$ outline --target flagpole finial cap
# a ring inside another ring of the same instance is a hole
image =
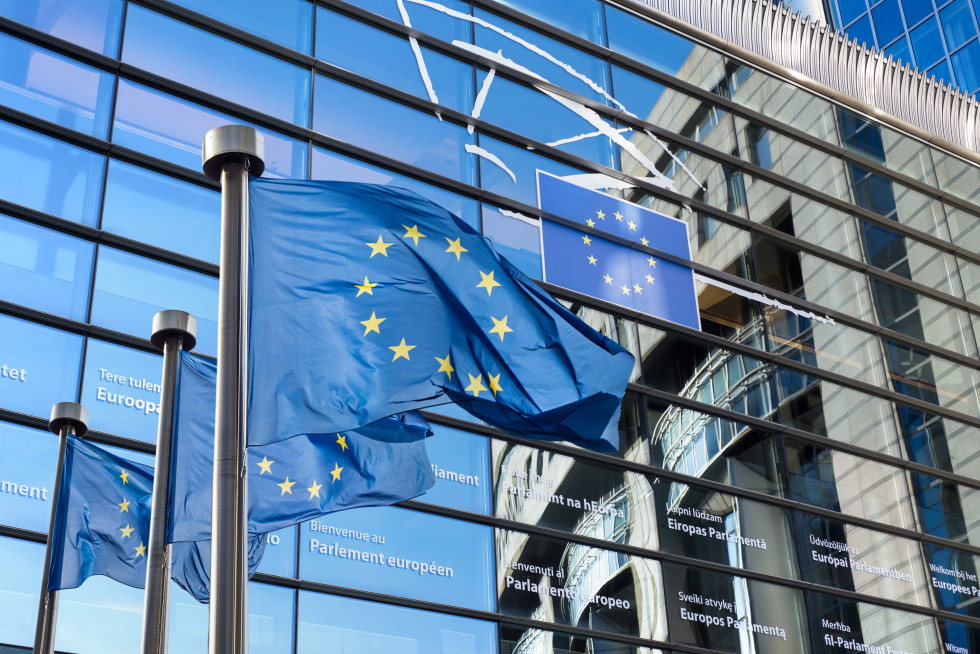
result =
[[[155,314],[152,323],[151,342],[157,349],[162,350],[167,339],[174,337],[180,337],[182,341],[181,348],[187,351],[193,350],[196,345],[196,336],[197,322],[195,317],[189,313],[178,310],[164,310]]]
[[[257,129],[243,125],[226,125],[210,129],[205,136],[202,148],[202,158],[203,170],[207,176],[216,181],[220,180],[223,166],[230,163],[240,163],[245,165],[249,175],[260,177],[264,170],[264,137]]]
[[[67,427],[77,436],[82,437],[88,430],[89,412],[83,405],[73,402],[60,402],[53,405],[49,425],[49,430],[56,434],[60,434],[62,428]]]

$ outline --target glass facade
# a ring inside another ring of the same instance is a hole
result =
[[[57,450],[46,424],[52,403],[77,399],[91,410],[90,438],[143,463],[152,460],[162,360],[148,340],[153,313],[177,307],[197,316],[199,354],[216,354],[219,190],[200,172],[200,146],[207,129],[232,122],[253,125],[266,136],[266,176],[364,181],[409,188],[458,214],[531,278],[543,276],[536,171],[586,178],[617,196],[685,223],[695,272],[701,331],[550,288],[571,311],[633,353],[637,361],[623,404],[619,453],[595,454],[561,443],[528,444],[477,422],[452,405],[426,412],[436,431],[428,446],[437,483],[429,493],[399,506],[350,510],[269,534],[265,558],[249,586],[249,649],[254,652],[633,653],[980,654],[980,349],[980,164],[920,140],[670,28],[615,0],[58,0],[0,0],[0,589],[0,652],[31,648]],[[947,66],[970,94],[980,87],[962,72],[979,61],[975,1],[839,0],[832,15],[849,31],[911,55],[923,70]],[[77,653],[138,652],[143,592],[94,577],[61,597],[56,648]],[[173,587],[169,642],[185,654],[207,650],[207,608]]]

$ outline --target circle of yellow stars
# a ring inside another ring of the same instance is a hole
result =
[[[321,500],[326,497],[320,494],[324,484],[319,482],[314,476],[311,486],[304,488],[309,493],[308,500]],[[267,474],[274,476],[272,465],[277,462],[264,455],[262,460],[255,462],[259,469],[259,476]],[[291,480],[287,474],[283,481],[275,484],[281,489],[280,496],[293,495],[293,487],[299,482]],[[331,484],[338,482],[344,468],[334,461],[334,468],[328,472],[331,478]],[[346,436],[338,433],[336,443],[340,447],[342,452],[350,448],[346,442]]]
[[[618,281],[608,274],[603,274],[602,278],[605,284],[619,288],[623,295],[641,294],[644,287],[638,283],[618,285]],[[598,266],[598,259],[590,251],[586,259],[589,265]],[[646,283],[652,286],[655,282],[655,277],[648,272],[645,276]],[[596,218],[601,221],[605,221],[607,215],[601,210],[596,210]],[[587,235],[582,235],[583,244],[587,247],[591,247],[592,239]],[[623,222],[624,216],[617,210],[613,215],[616,221]],[[638,227],[631,218],[626,224],[632,232]],[[647,260],[648,266],[655,269],[656,261],[651,255]],[[590,217],[585,220],[588,227],[595,227],[596,221]],[[645,236],[639,240],[645,246],[649,246],[649,241]]]
[[[468,373],[469,383],[463,390],[479,398],[480,392],[490,392],[495,397],[504,390],[500,380],[502,374],[492,375],[485,370],[474,376]],[[509,315],[499,316],[489,315],[492,326],[487,325],[487,333],[496,337],[503,343],[508,334],[514,333],[514,328],[508,323]],[[475,287],[486,291],[488,299],[493,297],[494,290],[502,287],[496,270],[479,270],[480,280]],[[378,316],[376,310],[372,310],[369,317],[358,322],[365,328],[361,337],[368,338],[372,333],[384,337],[382,324],[387,320],[388,316]],[[412,352],[417,346],[409,343],[404,336],[396,344],[384,346],[392,352],[390,364],[401,360],[412,361]],[[389,249],[395,242],[385,242],[385,234],[379,234],[377,240],[363,244],[371,250],[367,255],[369,260],[378,255],[389,259]],[[447,246],[444,251],[460,263],[469,250],[461,244],[462,237],[452,239],[444,236]],[[401,225],[405,232],[401,236],[407,245],[409,241],[418,249],[421,239],[430,238],[419,230],[419,225]],[[355,299],[365,295],[373,296],[380,283],[370,281],[370,275],[365,275],[362,283],[352,283],[356,291]],[[444,357],[434,357],[438,364],[437,373],[444,373],[451,382],[456,370],[452,363],[451,352]],[[287,479],[280,485],[283,495],[292,493],[292,483]],[[317,486],[306,489],[312,494],[319,491]]]

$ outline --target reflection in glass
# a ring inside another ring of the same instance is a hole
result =
[[[513,264],[525,274],[535,279],[541,279],[542,275],[540,232],[540,225],[538,221],[519,214],[484,204],[482,214],[483,234],[492,244],[495,251]]]
[[[178,4],[287,47],[309,54],[311,49],[312,13],[312,4],[304,0],[277,0],[273,3],[266,0],[175,0]]]
[[[497,581],[499,611],[507,615],[652,639],[664,639],[666,630],[663,612],[664,601],[662,592],[660,566],[658,562],[625,554],[513,531],[497,530]]]
[[[661,650],[588,636],[575,635],[540,629],[525,628],[506,624],[501,624],[500,654],[662,654]]]
[[[142,624],[143,590],[129,587],[101,575],[89,577],[79,588],[59,591],[58,617],[55,644],[56,651],[84,654],[103,654],[110,651],[135,651],[139,649]],[[93,628],[93,625],[111,625],[111,628]]]
[[[848,651],[866,651],[870,653],[884,654],[888,649],[921,654],[937,654],[940,650],[932,620],[926,616],[828,595],[810,592],[808,598],[811,609],[811,626],[814,651],[820,654],[843,654]]]
[[[40,582],[45,554],[45,545],[0,536],[0,559],[6,562],[4,574],[0,578],[0,615],[4,615],[4,642],[11,645],[29,648],[33,645],[37,617]]]
[[[0,407],[26,414],[49,418],[52,404],[76,397],[83,340],[81,336],[0,314],[0,333],[4,337],[0,341]]]
[[[52,505],[58,447],[58,438],[53,434],[6,423],[0,421],[0,524],[47,533]]]
[[[0,0],[0,14],[41,31],[111,57],[116,56],[120,34],[120,27],[124,4],[123,0],[35,0],[31,2],[20,0]]]
[[[161,391],[162,359],[159,355],[138,351],[89,338],[86,349],[86,358],[82,384],[81,403],[90,409],[90,429],[103,431],[149,442],[156,442],[160,395]]]

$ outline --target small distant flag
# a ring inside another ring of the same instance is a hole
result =
[[[700,319],[692,269],[570,227],[542,220],[544,279],[550,283],[682,325],[700,330]],[[539,206],[542,210],[687,260],[691,257],[686,223],[603,193],[578,186],[542,171],[538,171]]]

